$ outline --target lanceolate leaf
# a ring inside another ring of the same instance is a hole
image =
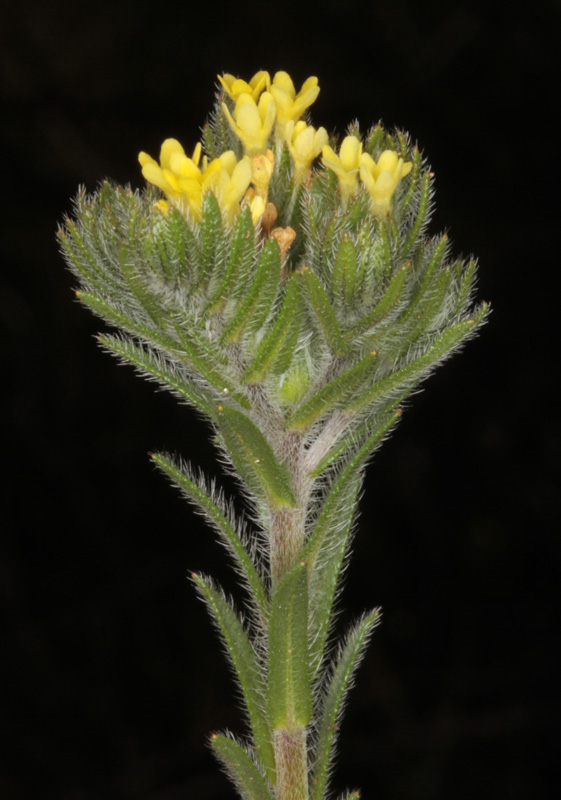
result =
[[[312,776],[310,800],[322,800],[325,789],[337,731],[337,723],[340,718],[342,704],[346,693],[350,687],[354,673],[360,661],[369,638],[379,619],[379,610],[374,610],[365,616],[357,623],[348,636],[331,676],[326,695],[323,700],[315,750],[315,756]]]
[[[156,354],[136,345],[128,339],[109,335],[100,335],[97,341],[116,355],[136,366],[146,376],[156,378],[162,385],[181,396],[189,403],[202,411],[212,419],[217,419],[217,409],[210,397],[203,392],[198,384],[181,374],[177,368],[170,367],[163,358]]]
[[[221,633],[241,688],[246,706],[251,727],[256,750],[263,766],[272,777],[274,773],[274,756],[269,725],[264,708],[264,696],[265,690],[262,667],[258,662],[252,645],[237,615],[222,593],[216,590],[207,578],[194,574],[192,578],[206,603]]]
[[[364,332],[371,328],[382,320],[396,308],[402,298],[403,290],[407,279],[410,272],[411,262],[406,262],[393,276],[384,294],[373,310],[362,319],[352,330],[352,335],[354,336]]]
[[[328,343],[335,354],[340,355],[347,353],[349,349],[349,345],[342,333],[336,318],[334,310],[330,303],[324,288],[315,274],[309,270],[305,270],[303,274],[309,300],[311,306],[315,314],[316,319],[323,332]]]
[[[99,296],[91,292],[80,291],[76,293],[79,300],[86,305],[99,316],[111,324],[145,340],[150,343],[171,353],[178,350],[178,344],[159,331],[141,324],[123,314]]]
[[[225,273],[216,291],[209,301],[208,308],[214,312],[224,305],[229,298],[232,290],[236,284],[236,278],[245,272],[253,254],[254,242],[254,228],[249,208],[245,208],[241,213],[236,223],[229,256]]]
[[[430,173],[426,172],[422,176],[420,186],[420,201],[415,220],[401,247],[401,257],[404,258],[408,255],[422,229],[427,217],[431,193],[431,178]]]
[[[279,245],[275,239],[269,239],[263,248],[256,272],[246,297],[241,301],[240,306],[234,318],[228,326],[223,336],[223,340],[228,343],[235,341],[240,337],[247,326],[254,329],[264,322],[269,312],[278,288],[281,264]]]
[[[267,699],[268,715],[272,728],[277,729],[305,726],[310,722],[312,711],[312,702],[308,658],[308,610],[307,571],[305,563],[301,563],[295,566],[283,579],[273,597],[269,631],[269,655]]]
[[[352,433],[337,442],[325,455],[313,469],[310,477],[317,477],[346,452],[358,452],[357,442],[369,441],[369,454],[376,448],[401,417],[401,411],[394,408],[388,413],[381,413],[377,415],[375,420],[368,419],[359,429],[353,429]]]
[[[240,387],[236,386],[233,377],[227,374],[227,369],[209,354],[208,349],[203,349],[189,330],[176,325],[176,330],[188,360],[202,377],[216,389],[219,394],[232,397],[244,408],[249,408],[250,404]]]
[[[396,392],[400,391],[406,384],[412,388],[415,383],[423,377],[424,373],[450,352],[463,340],[474,332],[486,315],[488,308],[487,304],[483,304],[472,318],[455,324],[448,329],[417,359],[389,376],[374,384],[370,390],[361,394],[358,398],[350,401],[347,407],[349,411],[356,411],[375,402],[384,395],[389,398]]]
[[[258,768],[244,749],[234,740],[224,735],[214,734],[211,738],[211,746],[215,754],[236,786],[243,800],[274,800],[273,794]]]
[[[226,447],[234,465],[241,476],[256,494],[264,494],[272,504],[277,507],[292,506],[296,503],[290,487],[290,479],[285,466],[277,461],[271,447],[259,429],[245,414],[225,405],[220,411],[218,422]]]
[[[162,453],[156,453],[152,455],[154,461],[172,480],[192,503],[198,506],[217,531],[235,560],[244,582],[248,588],[259,611],[262,621],[266,624],[269,615],[270,605],[265,587],[246,548],[240,538],[238,532],[225,514],[212,498],[209,491],[202,485],[202,481],[196,482],[188,475],[185,469],[173,459]]]
[[[287,428],[301,430],[311,425],[318,420],[352,391],[361,384],[374,362],[377,353],[374,351],[364,356],[361,360],[323,387],[299,408],[287,421]]]
[[[398,418],[398,414],[394,413],[387,419],[386,423],[373,431],[363,444],[350,459],[334,481],[327,494],[317,521],[304,550],[304,557],[308,564],[309,575],[310,639],[310,662],[314,675],[320,667],[323,650],[329,629],[333,604],[340,570],[348,544],[361,479],[360,474],[365,463],[376,446]]]
[[[295,325],[295,318],[299,310],[301,281],[299,274],[294,274],[289,280],[284,301],[276,322],[261,342],[253,362],[242,379],[247,383],[258,383],[269,370],[273,369],[277,361],[284,358],[288,365],[292,359],[292,353],[288,353],[288,358],[284,357],[287,341],[292,342],[292,335]]]

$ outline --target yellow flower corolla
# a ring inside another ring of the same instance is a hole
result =
[[[210,190],[215,194],[221,207],[227,218],[231,219],[239,207],[239,203],[251,180],[251,164],[249,159],[245,158],[238,163],[233,151],[228,151],[209,163],[205,156],[200,167],[201,149],[200,142],[196,147],[192,158],[187,157],[181,144],[176,139],[166,139],[162,145],[159,164],[145,152],[139,153],[139,159],[145,179],[159,188],[166,194],[170,202],[182,211],[190,213],[196,221],[201,221],[203,198]]]
[[[265,153],[267,148],[267,141],[271,133],[275,119],[275,102],[270,92],[263,92],[257,104],[250,93],[241,93],[237,100],[233,118],[224,102],[221,106],[233,130],[243,143],[247,155],[251,156]]]
[[[271,83],[270,76],[267,71],[259,71],[247,82],[232,75],[227,73],[221,76],[217,75],[218,79],[228,94],[236,101],[242,92],[248,94],[256,101],[263,90],[269,90]]]
[[[320,90],[317,77],[308,77],[297,94],[292,80],[287,72],[279,71],[274,75],[270,91],[276,103],[278,134],[282,142],[287,122],[291,120],[295,122],[300,119],[305,110],[316,100]]]
[[[390,204],[392,196],[401,179],[409,173],[412,167],[412,162],[405,162],[395,151],[385,150],[379,157],[377,162],[367,153],[362,154],[360,165],[360,176],[370,195],[372,213],[385,218],[390,212]]]
[[[254,226],[261,219],[266,209],[266,204],[263,197],[259,196],[251,186],[246,192],[244,197],[243,204],[249,206]]]
[[[228,221],[232,221],[240,209],[240,203],[251,182],[252,174],[251,160],[246,155],[238,162],[233,151],[227,151],[214,161],[219,161],[220,167],[213,182],[212,190],[216,197],[221,208],[225,214]]]
[[[294,163],[294,183],[301,184],[310,168],[312,161],[321,153],[323,148],[328,143],[328,134],[323,126],[316,130],[313,126],[308,126],[305,121],[301,120],[297,122],[291,120],[286,124],[285,133],[285,139]]]
[[[357,192],[358,188],[358,179],[360,167],[362,151],[362,143],[356,136],[347,136],[342,141],[338,156],[328,144],[324,145],[322,149],[322,160],[323,164],[334,172],[339,179],[342,203],[345,206],[351,196]]]
[[[252,168],[252,183],[257,195],[259,195],[266,204],[269,184],[274,170],[274,156],[271,150],[267,150],[266,154],[255,155],[251,158]]]

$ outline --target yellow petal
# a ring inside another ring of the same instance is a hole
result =
[[[163,169],[170,169],[170,160],[173,154],[185,155],[184,150],[180,143],[176,139],[170,138],[164,141],[161,147],[160,156],[160,164]]]

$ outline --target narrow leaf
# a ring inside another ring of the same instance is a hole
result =
[[[349,349],[349,345],[342,333],[333,308],[321,283],[315,274],[309,270],[305,270],[303,273],[308,298],[316,319],[328,343],[335,354],[340,355],[347,353]]]
[[[258,608],[262,619],[265,625],[269,616],[270,605],[265,587],[249,554],[240,537],[238,532],[228,517],[212,498],[210,492],[201,485],[202,481],[194,482],[183,467],[170,457],[162,453],[153,453],[151,458],[168,476],[189,500],[200,509],[213,526],[234,558],[243,580]]]
[[[354,365],[323,387],[298,409],[294,413],[287,421],[288,429],[301,430],[314,423],[330,410],[360,384],[371,369],[377,354],[375,350],[362,358],[358,363]]]
[[[398,413],[394,412],[385,424],[374,430],[359,449],[351,457],[333,482],[325,498],[320,514],[304,550],[304,557],[308,564],[310,579],[309,583],[310,593],[309,599],[311,623],[310,661],[315,675],[320,665],[331,618],[332,608],[342,563],[347,547],[353,518],[356,511],[356,502],[361,480],[361,471],[367,460],[383,437],[399,417]]]
[[[179,348],[177,343],[168,337],[160,331],[153,328],[149,328],[126,316],[104,300],[99,296],[91,292],[83,291],[78,291],[76,295],[80,301],[86,305],[99,316],[111,324],[145,340],[150,343],[171,353],[177,353]]]
[[[284,577],[273,597],[269,630],[269,656],[267,702],[269,720],[274,729],[308,725],[312,712],[312,703],[308,659],[308,601],[306,564],[302,563],[297,565]]]
[[[252,282],[246,297],[240,304],[238,311],[226,329],[223,335],[223,341],[228,343],[238,340],[246,328],[256,329],[264,322],[269,313],[279,285],[281,264],[280,249],[276,240],[270,238],[264,247]]]
[[[356,336],[366,331],[376,325],[396,308],[401,300],[404,287],[407,279],[410,272],[411,262],[406,262],[393,276],[387,288],[382,297],[373,310],[362,319],[352,330],[352,337]]]
[[[200,226],[202,246],[201,259],[201,276],[204,278],[213,274],[220,265],[221,260],[218,256],[221,248],[223,235],[222,224],[222,215],[216,198],[212,192],[208,192],[203,202],[203,208]]]
[[[233,377],[227,374],[227,370],[211,353],[209,348],[201,345],[200,338],[189,329],[175,324],[175,329],[190,363],[199,374],[221,394],[233,397],[243,408],[250,408],[250,402],[241,389],[234,381]]]
[[[431,193],[431,178],[430,173],[426,172],[422,175],[420,189],[420,198],[419,205],[415,219],[411,228],[405,239],[401,248],[401,257],[405,258],[413,247],[426,219]]]
[[[427,371],[457,346],[467,337],[473,334],[486,315],[488,308],[487,304],[483,304],[471,319],[462,321],[453,325],[438,337],[419,358],[385,378],[374,384],[368,391],[364,392],[349,402],[347,409],[354,412],[373,403],[384,395],[392,395],[408,385],[412,388],[415,383],[422,378]]]
[[[310,474],[312,478],[317,477],[335,461],[350,449],[355,451],[357,442],[370,441],[370,453],[377,447],[401,417],[401,411],[393,408],[389,415],[381,413],[377,416],[376,423],[369,419],[358,429],[353,429],[351,433],[336,443],[322,458]]]
[[[168,365],[162,357],[150,351],[138,346],[128,339],[104,334],[97,337],[100,344],[121,358],[136,366],[144,376],[153,377],[164,386],[183,398],[189,403],[203,412],[212,419],[217,420],[217,409],[210,399],[195,382],[181,374],[179,370]]]
[[[135,246],[136,242],[136,237],[133,229],[130,231],[128,241],[122,244],[119,249],[119,262],[121,270],[133,295],[157,325],[162,315],[162,310],[157,300],[148,289],[144,281],[137,268],[137,259],[136,254],[132,253],[130,248]],[[134,222],[131,221],[131,230],[133,227]]]
[[[294,274],[290,279],[287,286],[285,298],[280,312],[275,323],[260,344],[253,362],[243,377],[243,381],[247,383],[259,383],[267,373],[273,369],[277,361],[281,360],[286,363],[285,370],[292,359],[293,352],[285,353],[287,342],[292,342],[295,318],[299,309],[301,281],[299,274]]]
[[[277,461],[272,449],[262,433],[246,415],[230,407],[224,406],[220,411],[218,423],[233,464],[241,476],[256,494],[265,494],[270,502],[277,507],[292,506],[296,503],[290,487],[290,479],[286,467]]]
[[[274,800],[272,792],[257,766],[243,748],[234,740],[226,736],[218,734],[213,734],[210,742],[213,752],[224,767],[227,773],[234,783],[243,800]]]
[[[254,244],[254,229],[250,208],[244,208],[238,218],[233,234],[231,247],[225,272],[217,289],[208,302],[207,309],[211,311],[218,311],[229,298],[236,282],[236,278],[246,270],[248,262],[252,259]]]
[[[339,300],[344,300],[348,306],[352,304],[357,287],[358,273],[358,264],[356,247],[347,234],[344,234],[341,241],[333,267],[332,278],[331,280],[333,297]]]
[[[353,676],[364,652],[367,642],[380,618],[379,611],[375,610],[364,616],[354,627],[341,650],[338,661],[333,671],[323,703],[317,736],[317,742],[315,750],[315,758],[312,775],[310,800],[322,800],[329,772],[338,725],[341,715],[341,706],[347,692],[350,688]]]
[[[208,579],[193,573],[192,578],[201,596],[207,605],[222,636],[242,691],[247,710],[256,750],[263,765],[270,774],[274,774],[274,755],[271,738],[271,734],[264,707],[264,689],[263,672],[258,662],[252,645],[237,615],[222,593],[216,590]]]

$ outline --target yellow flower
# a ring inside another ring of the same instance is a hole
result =
[[[252,219],[254,226],[261,219],[266,209],[266,205],[263,197],[259,196],[251,186],[246,192],[242,203],[250,208]]]
[[[251,158],[252,168],[252,183],[255,188],[256,192],[266,204],[269,184],[274,170],[274,156],[271,150],[267,150],[266,154],[255,155]]]
[[[338,156],[328,144],[324,145],[322,149],[322,161],[324,165],[330,169],[338,176],[342,202],[344,206],[348,201],[349,197],[357,192],[358,188],[358,179],[362,149],[362,143],[356,136],[348,136],[343,139]]]
[[[387,216],[390,211],[390,204],[392,196],[401,179],[409,173],[412,167],[412,162],[405,162],[395,151],[385,150],[379,157],[377,162],[367,153],[362,154],[360,165],[360,176],[370,195],[372,212],[377,215],[383,217]]]
[[[322,148],[327,145],[328,137],[327,131],[321,126],[317,131],[313,126],[309,126],[302,120],[295,122],[291,120],[286,124],[285,133],[285,138],[294,163],[294,180],[298,185],[303,181],[313,160],[322,152]]]
[[[228,94],[236,101],[242,93],[250,94],[256,102],[263,89],[269,90],[271,83],[269,73],[265,71],[259,71],[250,79],[249,83],[241,79],[237,79],[232,75],[227,73],[221,76],[217,75],[218,79]]]
[[[187,157],[181,144],[177,140],[169,138],[164,141],[161,148],[159,164],[145,152],[141,152],[138,157],[141,165],[143,175],[147,181],[159,187],[168,197],[172,203],[185,211],[188,209],[196,219],[200,219],[200,202],[203,183],[209,168],[204,158],[203,162],[204,176],[199,166],[202,148],[199,142],[195,148],[192,158]]]
[[[279,71],[274,76],[270,91],[274,98],[277,109],[277,115],[278,135],[283,141],[286,124],[291,120],[295,122],[300,119],[305,110],[316,100],[320,90],[317,77],[308,77],[297,94],[292,80],[287,72]]]
[[[241,93],[237,100],[234,112],[235,120],[231,114],[226,105],[222,104],[223,110],[233,130],[243,143],[247,155],[251,156],[265,153],[267,148],[267,141],[271,133],[275,118],[275,102],[270,92],[262,92],[258,105],[249,93]]]
[[[216,172],[212,182],[212,190],[217,198],[218,202],[228,221],[232,221],[240,209],[240,203],[251,182],[252,174],[251,160],[246,155],[238,162],[233,151],[227,151],[214,161],[219,162],[220,169]]]
[[[144,151],[139,154],[139,161],[142,166],[142,172],[147,181],[159,187],[167,196],[170,202],[185,213],[190,213],[197,223],[201,219],[204,197],[210,190],[214,193],[227,219],[231,220],[239,207],[239,203],[251,180],[251,163],[247,157],[238,162],[233,151],[228,151],[209,163],[205,156],[200,169],[201,146],[200,142],[196,147],[192,158],[188,158],[179,142],[174,139],[168,139],[163,142],[160,154],[160,165]],[[162,210],[164,201],[160,201]]]

